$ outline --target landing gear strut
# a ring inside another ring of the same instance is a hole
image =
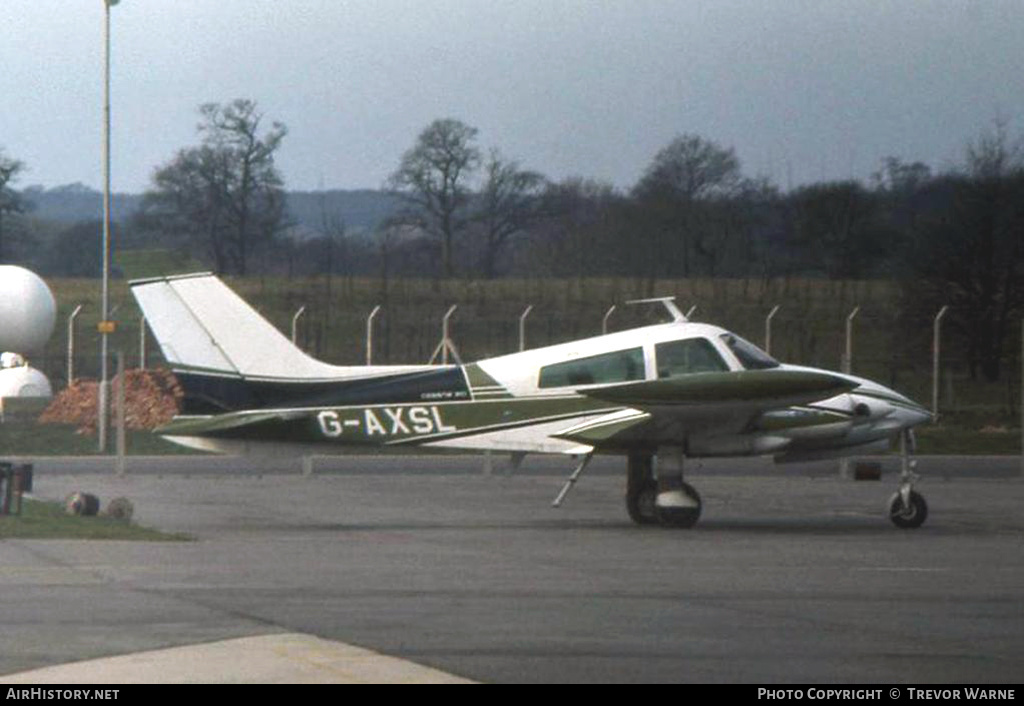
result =
[[[901,447],[901,464],[900,487],[890,500],[889,505],[889,514],[892,521],[897,527],[910,529],[920,527],[926,520],[928,513],[928,507],[923,496],[912,489],[919,477],[915,470],[918,462],[911,457],[916,447],[915,438],[912,430],[908,429],[902,432],[900,437]]]
[[[657,480],[654,476],[651,454],[633,454],[629,455],[626,500],[628,514],[634,522],[641,525],[654,524],[684,528],[693,527],[699,519],[702,508],[701,498],[695,489],[683,481],[683,456],[680,448],[659,449]]]

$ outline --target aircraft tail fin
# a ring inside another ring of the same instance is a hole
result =
[[[216,276],[209,272],[132,281],[130,287],[166,359],[175,370],[215,373],[248,378],[313,378],[328,375],[338,369],[309,357]]]

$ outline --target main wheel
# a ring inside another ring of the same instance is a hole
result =
[[[648,481],[630,489],[627,495],[627,512],[634,523],[642,525],[654,524],[660,521],[655,506],[657,491],[656,482]]]
[[[890,518],[897,527],[904,528],[916,528],[921,526],[926,520],[928,513],[927,504],[923,496],[912,490],[909,494],[909,506],[904,504],[902,496],[898,491],[892,498],[889,507]]]
[[[662,525],[680,528],[691,528],[696,524],[700,517],[702,509],[702,501],[698,492],[690,485],[684,482],[681,488],[682,493],[695,504],[689,505],[665,507],[654,506],[658,520]]]
[[[629,457],[626,498],[627,512],[634,523],[641,525],[654,524],[659,521],[655,508],[655,502],[657,494],[657,485],[653,478],[651,456],[638,455]]]

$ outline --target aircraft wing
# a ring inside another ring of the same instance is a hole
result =
[[[715,409],[725,411],[741,411],[764,410],[822,400],[850,391],[856,387],[856,383],[835,375],[816,371],[777,369],[701,373],[670,378],[579,390],[581,394],[606,402],[610,402],[642,410],[662,410],[669,408],[683,412]]]
[[[857,384],[843,377],[815,371],[780,369],[702,373],[669,378],[578,390],[581,394],[599,401],[620,405],[625,409],[562,431],[554,436],[607,449],[645,443],[654,444],[690,437],[722,438],[738,435],[737,439],[752,440],[759,436],[744,433],[753,418],[766,411],[823,400],[852,390]]]

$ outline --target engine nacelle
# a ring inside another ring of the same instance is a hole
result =
[[[688,444],[687,450],[691,455],[703,457],[718,456],[753,455],[763,455],[779,453],[788,447],[792,440],[781,435],[757,434],[746,434],[709,437],[691,437]]]

